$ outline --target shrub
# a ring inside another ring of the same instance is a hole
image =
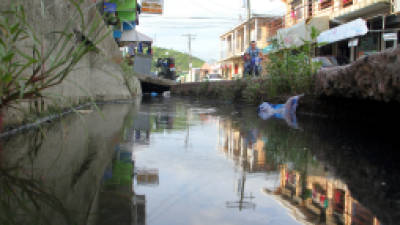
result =
[[[297,47],[292,47],[288,49],[284,49],[276,52],[269,55],[269,61],[267,65],[268,77],[270,81],[269,89],[271,95],[293,94],[304,93],[310,93],[312,90],[313,76],[320,67],[320,63],[314,62],[312,60],[316,46],[315,41],[319,33],[313,26],[310,36],[312,41],[304,41],[304,45]],[[280,48],[281,44],[275,40],[273,44],[277,50]]]

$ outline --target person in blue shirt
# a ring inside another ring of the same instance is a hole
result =
[[[261,73],[261,62],[263,58],[262,51],[256,46],[256,42],[252,40],[251,45],[247,50],[246,50],[244,58],[245,62],[245,67],[244,76],[245,76],[249,74],[250,75],[255,74],[253,75],[259,76]]]

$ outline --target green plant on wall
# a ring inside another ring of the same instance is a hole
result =
[[[67,0],[76,12],[77,17],[66,21],[64,27],[60,27],[58,31],[51,30],[44,34],[37,31],[27,17],[24,9],[22,5],[15,6],[10,9],[0,12],[0,109],[18,102],[19,100],[40,98],[44,96],[43,92],[47,89],[58,85],[62,83],[84,56],[90,52],[98,52],[97,45],[108,35],[103,32],[105,27],[100,18],[96,19],[91,18],[92,22],[88,23],[85,18],[85,12],[89,9],[83,9],[80,0]],[[56,40],[44,49],[44,35],[52,36]]]

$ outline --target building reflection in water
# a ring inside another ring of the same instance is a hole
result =
[[[280,165],[280,186],[274,193],[281,196],[296,206],[302,209],[302,211],[313,217],[319,216],[320,221],[329,224],[360,225],[380,225],[380,223],[376,217],[367,209],[360,204],[357,200],[352,197],[347,185],[340,180],[333,178],[323,176],[307,175],[301,172],[289,168],[288,165]]]
[[[100,209],[104,209],[108,208],[110,212],[99,213],[98,224],[142,225],[146,225],[146,196],[135,193],[134,186],[134,181],[136,177],[136,184],[140,186],[158,186],[159,182],[159,173],[158,169],[142,169],[134,168],[134,162],[132,159],[132,151],[120,150],[116,150],[114,159],[105,172],[103,178],[103,187],[100,196]]]
[[[239,181],[239,187],[240,199],[237,201],[227,202],[227,207],[235,207],[241,209],[251,206],[251,202],[244,193],[246,173],[269,172],[275,172],[279,173],[279,185],[273,189],[267,188],[263,189],[263,192],[273,195],[286,206],[294,211],[303,213],[307,221],[317,224],[323,224],[364,225],[382,225],[376,217],[366,208],[353,198],[347,185],[340,180],[336,179],[314,162],[312,163],[305,160],[304,166],[296,167],[305,169],[294,169],[294,162],[282,163],[278,162],[277,158],[272,157],[268,158],[268,139],[269,135],[261,134],[257,128],[249,128],[245,129],[238,127],[230,120],[220,120],[219,125],[219,148],[226,156],[234,161],[236,166],[242,169],[243,173]]]
[[[107,209],[107,211],[101,211],[98,215],[97,224],[146,225],[146,196],[135,193],[135,179],[137,185],[156,186],[159,184],[159,173],[158,169],[135,168],[133,156],[134,146],[146,146],[150,144],[150,137],[152,129],[152,124],[158,124],[159,116],[152,116],[148,113],[144,112],[139,112],[127,120],[123,129],[123,137],[120,143],[115,147],[115,151],[112,162],[105,171],[103,177],[103,183],[101,193],[99,199],[99,209]],[[156,125],[156,130],[160,126]]]
[[[103,185],[99,199],[100,205],[99,203],[100,209],[107,209],[107,211],[100,211],[97,224],[146,225],[146,199],[145,195],[139,195],[134,192],[134,183],[133,181],[135,176],[134,169],[134,162],[132,159],[132,148],[127,148],[127,144],[123,145],[117,145],[112,163],[107,168],[103,177]],[[145,174],[140,173],[136,175],[138,180],[143,180],[144,183],[146,179],[153,182],[152,179],[146,178]],[[158,181],[158,173],[157,175],[157,183]]]
[[[134,131],[129,135],[133,140],[134,143],[144,145],[149,145],[150,143],[150,139],[151,125],[150,120],[151,118],[149,114],[144,113],[142,114],[140,113],[134,117],[133,124],[133,128],[130,130]]]
[[[225,121],[221,120],[220,122],[219,143],[220,149],[225,153],[227,157],[233,160],[237,166],[250,173],[276,171],[278,167],[272,162],[267,163],[266,158],[265,149],[265,141],[263,137],[256,128],[245,130],[241,130],[233,127],[231,121]]]
[[[136,177],[137,185],[142,186],[158,186],[159,184],[159,173],[158,169],[137,169],[136,172]]]

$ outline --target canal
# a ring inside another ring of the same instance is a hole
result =
[[[389,132],[391,126],[397,128],[396,122],[364,121],[340,121],[318,116],[300,115],[290,120],[275,118],[264,120],[257,115],[256,107],[196,101],[178,98],[148,98],[141,100],[99,105],[97,110],[88,109],[68,116],[40,128],[0,140],[0,224],[35,224],[162,225],[247,225],[269,224],[273,225],[308,224],[379,225],[400,224],[400,188],[397,133]]]

